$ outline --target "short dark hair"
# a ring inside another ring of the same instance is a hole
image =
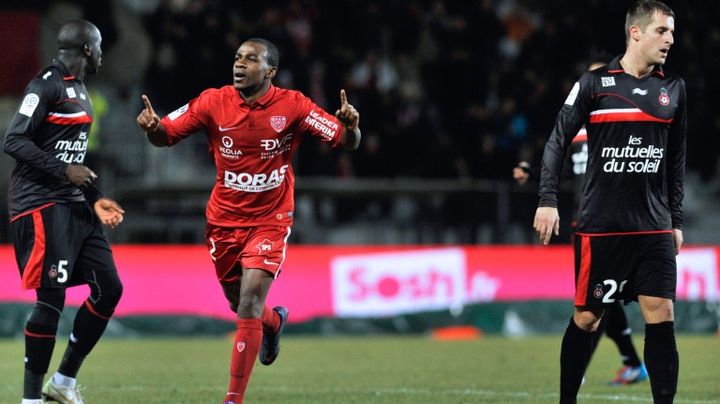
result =
[[[652,17],[656,11],[668,16],[674,17],[674,13],[672,9],[663,2],[655,0],[639,0],[629,9],[626,15],[625,28],[626,42],[629,42],[630,38],[629,30],[632,25],[636,25],[643,30],[651,23]]]
[[[246,42],[253,42],[261,44],[266,47],[266,57],[267,63],[277,69],[279,65],[279,51],[277,47],[273,43],[266,39],[257,37],[254,37],[247,40]]]

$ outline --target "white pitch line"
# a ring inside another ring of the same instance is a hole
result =
[[[391,388],[379,388],[373,390],[376,395],[388,394],[397,395],[401,394],[420,395],[456,395],[498,397],[533,398],[555,399],[560,396],[556,393],[533,393],[525,391],[501,391],[470,389],[443,389]],[[636,396],[621,394],[613,395],[580,393],[577,398],[590,399],[598,399],[611,401],[628,402],[653,402],[652,398],[647,396]],[[313,391],[324,392],[355,393],[368,393],[369,390],[337,387],[305,389],[301,388],[297,389],[284,386],[283,391],[290,392],[296,391],[309,392]],[[719,404],[720,400],[695,400],[676,398],[674,402],[680,404]],[[277,387],[257,387],[258,390],[277,391]]]
[[[287,393],[299,392],[306,393],[316,392],[321,393],[333,392],[351,394],[362,394],[373,393],[378,396],[383,394],[394,395],[427,395],[431,396],[444,395],[476,396],[481,397],[494,397],[546,399],[555,401],[560,396],[556,393],[533,393],[525,391],[502,391],[471,389],[423,389],[402,387],[396,388],[382,388],[370,389],[339,387],[311,388],[296,388],[285,386],[258,386],[251,389],[272,392],[281,391]],[[580,393],[577,398],[588,399],[597,399],[620,402],[653,402],[652,398],[645,396],[636,396],[621,394],[613,395]],[[150,390],[159,392],[165,389],[157,386],[137,385],[125,385],[116,387],[99,387],[98,390],[114,390],[137,391]],[[673,401],[678,404],[719,404],[720,400],[694,400],[677,398]],[[197,386],[197,390],[212,391],[210,387]]]

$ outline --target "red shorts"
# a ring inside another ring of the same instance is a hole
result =
[[[206,228],[206,244],[214,264],[218,281],[222,283],[230,283],[237,282],[242,274],[242,268],[262,269],[273,274],[275,278],[279,275],[285,256],[287,241],[290,234],[290,227],[278,226],[241,227],[237,228],[222,227],[208,224]]]

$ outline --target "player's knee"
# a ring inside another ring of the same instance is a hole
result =
[[[60,288],[56,289],[45,288],[41,288],[36,290],[37,296],[37,302],[27,323],[32,323],[44,327],[48,327],[47,329],[43,328],[42,334],[48,333],[55,334],[61,314],[64,308],[65,298],[65,289]]]
[[[112,282],[108,284],[105,288],[110,300],[113,300],[115,307],[119,301],[122,296],[124,289],[123,285],[119,278],[116,277]]]
[[[672,300],[664,298],[645,296],[639,296],[638,299],[641,309],[643,315],[646,323],[656,323],[670,321],[674,321],[674,309]]]
[[[262,314],[264,304],[261,300],[257,294],[249,294],[245,295],[241,295],[240,297],[238,306],[236,312],[239,318],[260,318]]]
[[[587,332],[592,332],[596,331],[599,325],[600,321],[602,317],[602,311],[580,310],[576,310],[573,318],[577,326],[581,329]]]
[[[111,316],[123,293],[123,286],[121,281],[115,272],[97,272],[94,278],[96,282],[96,287],[92,289],[91,298],[95,309],[104,316]]]
[[[101,307],[108,312],[113,312],[115,308],[118,304],[123,293],[123,286],[118,278],[117,282],[113,282],[104,286],[102,292],[103,293],[101,301],[96,305]]]

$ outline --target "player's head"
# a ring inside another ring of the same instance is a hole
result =
[[[629,9],[626,16],[625,29],[627,46],[628,50],[639,53],[650,64],[664,64],[666,60],[669,49],[673,43],[674,23],[674,13],[672,9],[662,2],[654,0],[640,0]]]
[[[63,25],[58,32],[57,40],[60,53],[84,58],[87,62],[85,65],[85,72],[90,73],[96,73],[102,62],[102,51],[101,47],[102,37],[98,28],[90,22],[85,20],[74,20]]]
[[[271,42],[262,38],[251,38],[242,43],[236,52],[235,59],[233,66],[234,85],[237,90],[251,90],[255,88],[261,88],[265,82],[269,83],[276,75],[279,63],[279,52],[277,47]]]

